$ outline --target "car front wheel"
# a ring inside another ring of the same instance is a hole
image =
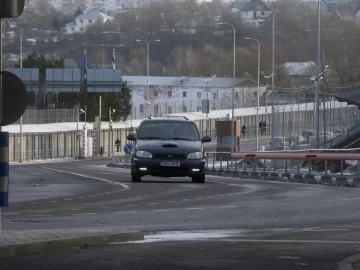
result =
[[[192,182],[195,183],[205,183],[205,175],[203,174],[204,175],[192,176]]]
[[[131,181],[134,182],[141,182],[141,177],[140,175],[133,172],[133,168],[131,171]]]

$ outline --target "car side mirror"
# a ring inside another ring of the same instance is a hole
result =
[[[134,134],[131,134],[127,135],[126,139],[127,137],[127,140],[132,141],[136,141],[136,136]]]
[[[207,142],[211,142],[212,139],[208,136],[204,136],[202,139],[202,142],[206,143]]]

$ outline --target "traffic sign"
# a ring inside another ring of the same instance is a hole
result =
[[[132,145],[130,144],[126,144],[124,148],[124,152],[127,154],[131,154],[132,150]]]
[[[6,71],[1,71],[2,81],[2,121],[0,124],[2,126],[6,126],[11,124],[15,122],[22,116],[26,109],[28,100],[28,96],[27,92],[26,87],[23,81],[14,74],[10,72]]]

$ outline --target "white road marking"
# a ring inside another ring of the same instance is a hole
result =
[[[225,239],[220,239],[217,241],[228,242],[246,242],[273,243],[303,243],[322,244],[360,244],[360,241],[344,241],[338,240],[340,241],[322,240],[300,240],[290,239],[286,240],[280,239],[282,240],[273,239],[269,240],[269,239]]]
[[[21,214],[21,212],[16,212],[18,213],[3,213],[4,217],[6,215],[14,215]]]
[[[115,173],[111,173],[105,172],[101,174],[109,175],[113,175]]]
[[[249,206],[256,207],[264,207],[266,205],[251,205]]]
[[[292,259],[297,260],[301,258],[302,257],[298,257],[284,256],[279,256],[281,257],[277,257],[277,259]]]
[[[97,208],[106,209],[110,208],[112,207],[105,206],[103,207],[99,207]]]
[[[148,205],[155,205],[160,204],[158,202],[154,202],[152,203],[148,203]]]
[[[53,211],[45,210],[36,210],[31,212],[38,213],[49,213]]]
[[[85,197],[76,197],[79,199],[83,199]]]
[[[158,212],[163,212],[170,211],[170,209],[155,209],[157,210],[153,210],[151,211]]]
[[[68,198],[63,200],[67,201],[71,201],[73,199]]]
[[[48,170],[55,171],[61,173],[63,173],[77,176],[81,177],[88,178],[100,181],[111,184],[118,185],[122,186],[124,189],[118,191],[124,191],[129,189],[131,188],[127,185],[119,182],[116,182],[112,181],[97,177],[81,174],[72,172],[64,171],[56,169],[54,169],[46,167],[41,167]]]
[[[33,175],[39,175],[41,173],[30,173]]]
[[[228,205],[226,206],[222,206],[219,208],[236,208],[237,206],[232,205]]]
[[[50,201],[50,203],[55,203],[59,201],[54,200],[56,201]]]
[[[29,217],[50,217],[50,215],[29,215]]]
[[[78,213],[76,214],[72,214],[75,215],[95,215],[98,213]]]
[[[185,208],[188,210],[202,210],[205,208],[197,208],[193,207],[195,208]]]
[[[83,209],[81,209],[67,209],[70,211],[79,211]]]
[[[33,203],[35,202],[31,203],[28,204],[35,205],[40,203],[37,202]]]
[[[127,205],[124,207],[134,207],[138,205],[136,205]]]
[[[123,214],[132,213],[136,213],[136,211],[120,211],[118,212],[112,212],[115,214]]]
[[[176,201],[169,200],[171,201],[167,201],[167,203],[174,203]]]

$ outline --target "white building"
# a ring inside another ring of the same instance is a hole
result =
[[[151,108],[151,115],[161,115],[174,113],[202,111],[202,99],[209,99],[210,106],[210,110],[228,109],[231,108],[231,95],[233,84],[233,78],[214,78],[207,82],[202,77],[162,77],[150,76],[149,81]],[[132,119],[139,119],[144,117],[146,112],[147,80],[147,76],[122,76],[122,79],[127,82],[132,91]],[[235,101],[235,108],[256,106],[257,96],[257,87],[253,86],[244,86],[248,80],[236,78]],[[265,93],[265,87],[260,87],[260,97]]]
[[[76,17],[74,21],[66,25],[64,31],[66,34],[81,33],[85,33],[87,30],[89,26],[96,24],[105,24],[106,22],[114,20],[114,18],[103,13],[98,11],[90,11],[92,12],[85,13]]]
[[[256,28],[262,27],[265,20],[273,13],[270,9],[263,1],[259,0],[238,0],[233,2],[230,6],[231,11],[235,14],[239,14],[243,23]]]

